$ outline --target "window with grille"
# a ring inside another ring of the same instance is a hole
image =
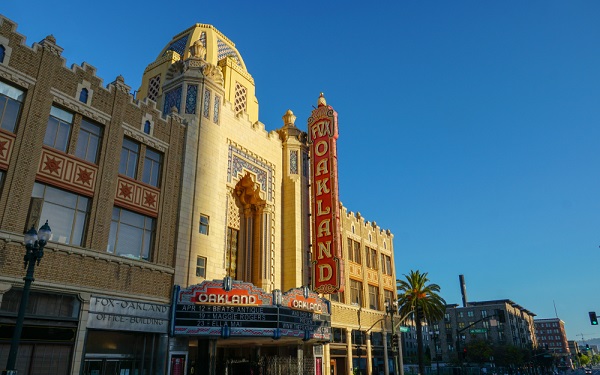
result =
[[[238,114],[246,111],[247,95],[247,89],[242,85],[238,82],[237,81],[235,87],[234,106],[234,110],[235,114]]]

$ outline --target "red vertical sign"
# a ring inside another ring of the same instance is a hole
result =
[[[308,127],[311,156],[312,200],[312,262],[313,266],[312,273],[313,288],[315,292],[327,294],[335,293],[343,289],[342,281],[340,229],[336,141],[338,137],[337,114],[331,106],[327,106],[322,93],[319,99],[318,108],[313,111],[308,121]]]

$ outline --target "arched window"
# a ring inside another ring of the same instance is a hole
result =
[[[80,102],[87,103],[88,99],[88,95],[89,95],[88,89],[84,88],[83,88],[80,93],[79,100]]]
[[[4,61],[5,54],[6,50],[4,46],[2,45],[0,45],[0,63],[3,63]]]
[[[144,133],[149,134],[151,133],[151,124],[149,120],[147,120],[144,125]]]

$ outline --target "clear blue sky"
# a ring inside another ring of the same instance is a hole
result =
[[[172,36],[196,23],[210,23],[234,41],[256,83],[261,120],[269,130],[281,127],[283,114],[289,107],[298,117],[297,126],[306,129],[306,120],[321,91],[339,114],[340,137],[338,145],[341,200],[348,209],[359,213],[395,234],[396,269],[399,277],[413,269],[428,272],[431,280],[442,287],[442,294],[448,303],[461,303],[458,275],[465,274],[469,301],[509,298],[545,319],[558,316],[565,321],[569,339],[600,337],[600,328],[590,326],[587,311],[600,309],[597,274],[600,261],[600,173],[600,2],[596,1],[329,1],[226,1],[178,2],[138,1],[59,2],[3,0],[0,12],[15,21],[29,46],[53,33],[69,64],[86,62],[94,66],[106,85],[121,73],[133,90],[138,88],[144,67],[154,59]]]

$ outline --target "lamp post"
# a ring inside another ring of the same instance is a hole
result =
[[[394,355],[395,359],[394,364],[397,370],[393,373],[397,375],[403,375],[403,368],[401,367],[402,363],[402,347],[401,336],[402,335],[398,334],[398,341],[397,350]],[[386,312],[390,315],[392,334],[392,338],[395,333],[394,324],[394,315],[398,310],[398,305],[396,301],[385,300],[385,304]],[[398,358],[400,358],[400,366],[398,363]]]
[[[26,250],[24,257],[24,266],[27,270],[24,280],[24,284],[16,323],[14,330],[7,362],[6,369],[3,373],[5,375],[16,375],[17,371],[15,367],[17,356],[19,343],[23,327],[24,319],[30,292],[31,284],[34,280],[35,265],[39,263],[44,254],[43,250],[47,242],[51,235],[51,230],[47,222],[38,231],[33,227],[24,234],[24,239]]]
[[[439,365],[438,348],[437,341],[439,337],[439,331],[435,330],[433,335],[434,345],[435,354],[436,366],[437,375],[439,375]]]

